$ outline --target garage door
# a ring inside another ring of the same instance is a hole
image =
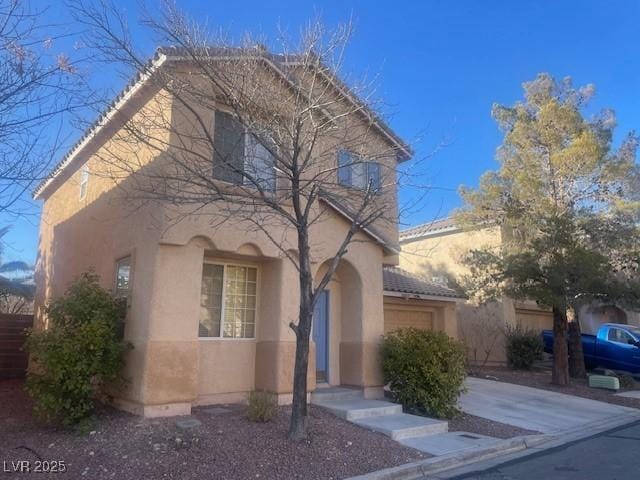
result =
[[[519,326],[538,331],[538,330],[553,329],[553,316],[551,312],[541,310],[525,309],[520,308],[516,310],[516,320]]]
[[[409,306],[385,305],[384,316],[384,333],[386,334],[391,331],[403,328],[413,327],[414,328],[432,330],[434,326],[433,323],[433,312],[417,307]]]

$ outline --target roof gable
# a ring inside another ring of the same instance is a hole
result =
[[[190,61],[185,50],[173,47],[159,47],[154,56],[146,65],[144,71],[139,71],[110,104],[107,108],[91,125],[62,159],[37,186],[33,193],[33,199],[40,199],[45,191],[59,174],[71,166],[74,160],[82,151],[101,131],[137,92],[147,85],[154,74],[170,62]],[[359,110],[378,132],[398,149],[399,154],[398,161],[405,160],[411,157],[413,153],[409,146],[389,128],[387,124],[352,93],[347,86],[325,69],[319,70],[325,78],[343,93],[345,97],[359,106]],[[299,57],[272,54],[261,48],[255,48],[255,58],[263,59],[267,65],[277,73],[293,88],[299,88],[286,70],[290,67],[300,64]],[[248,50],[239,48],[229,48],[209,47],[198,53],[216,59],[232,58],[241,54],[245,55]]]

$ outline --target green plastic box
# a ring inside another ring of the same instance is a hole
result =
[[[619,379],[617,377],[601,375],[589,375],[589,386],[593,388],[598,388],[616,391],[620,389]]]

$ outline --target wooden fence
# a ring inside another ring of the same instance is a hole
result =
[[[33,315],[0,314],[0,380],[14,378],[21,378],[25,376],[28,362],[27,354],[22,349],[25,339],[25,329],[33,326]]]

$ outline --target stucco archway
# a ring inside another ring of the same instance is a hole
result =
[[[326,299],[327,303],[326,316],[327,327],[326,331],[327,363],[326,382],[332,385],[339,385],[344,383],[343,379],[349,375],[349,367],[341,359],[341,348],[344,342],[359,342],[362,336],[362,303],[363,299],[362,280],[356,268],[348,261],[343,259],[326,288]],[[330,265],[331,259],[322,262],[316,271],[315,284],[318,284]],[[318,325],[321,319],[314,317],[314,335],[318,335]],[[316,307],[316,315],[322,315],[322,308]],[[318,344],[315,351],[318,352]]]

